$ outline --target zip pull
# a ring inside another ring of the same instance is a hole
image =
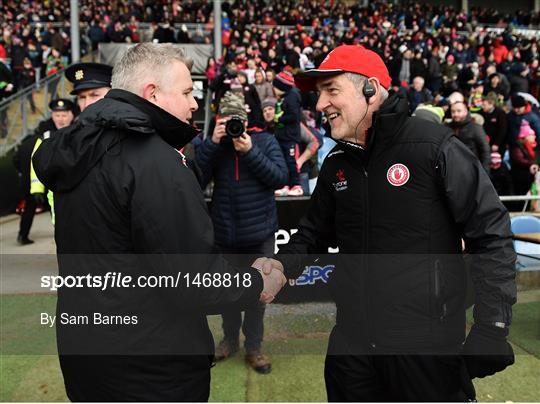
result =
[[[235,154],[235,179],[238,183],[240,181],[239,164],[239,158],[237,154]]]
[[[368,173],[365,168],[366,167],[363,167],[363,171],[366,178],[368,178]]]

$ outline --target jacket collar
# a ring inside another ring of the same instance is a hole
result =
[[[336,141],[342,150],[356,158],[360,158],[365,163],[373,153],[374,149],[380,149],[392,143],[408,117],[408,103],[402,94],[397,93],[389,97],[373,115],[373,125],[369,128],[367,136],[367,147],[365,148],[357,144],[351,142],[340,140]]]
[[[371,152],[371,149],[383,147],[393,142],[395,137],[401,129],[405,122],[408,116],[408,104],[404,96],[400,93],[396,93],[388,98],[374,114],[372,119],[373,125],[369,128],[367,137],[368,145],[367,150]]]
[[[114,89],[109,91],[105,97],[130,104],[146,115],[147,115],[151,122],[153,127],[158,135],[167,143],[176,149],[180,149],[189,143],[193,138],[199,134],[199,131],[188,124],[182,121],[158,106],[128,91],[118,89]]]

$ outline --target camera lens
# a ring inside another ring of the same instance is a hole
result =
[[[244,122],[240,119],[236,117],[232,118],[226,122],[225,130],[228,136],[235,138],[240,137],[244,132]]]

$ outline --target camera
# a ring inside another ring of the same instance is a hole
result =
[[[227,135],[232,138],[237,138],[241,136],[244,132],[245,130],[244,124],[244,120],[239,116],[234,115],[226,122],[225,126],[225,130]]]

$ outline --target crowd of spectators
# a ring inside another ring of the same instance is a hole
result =
[[[503,14],[494,9],[473,7],[466,13],[449,6],[420,3],[397,5],[374,2],[365,7],[346,4],[340,1],[243,0],[222,4],[222,35],[224,54],[220,60],[209,59],[206,75],[215,92],[214,107],[216,111],[221,95],[230,89],[231,79],[238,80],[245,88],[244,95],[248,103],[256,106],[251,112],[251,118],[261,120],[260,104],[272,95],[272,79],[284,70],[293,73],[318,66],[332,49],[341,44],[360,44],[380,54],[388,66],[391,74],[393,91],[401,92],[408,98],[411,114],[420,105],[432,104],[446,109],[446,119],[453,122],[454,131],[459,132],[451,114],[451,93],[461,94],[471,119],[483,126],[491,154],[504,156],[504,151],[509,151],[511,168],[518,164],[517,151],[512,155],[512,146],[518,145],[522,122],[526,120],[537,139],[540,134],[536,102],[540,94],[539,35],[521,35],[515,28],[534,28],[540,25],[539,13],[519,10],[512,14]],[[213,24],[212,1],[170,1],[148,2],[142,0],[128,1],[85,0],[80,2],[81,21],[86,23],[82,38],[94,49],[101,42],[137,42],[143,39],[140,22],[149,23],[151,39],[158,42],[211,43]],[[2,61],[0,82],[14,83],[0,88],[1,96],[5,96],[28,83],[27,67],[34,66],[38,78],[54,72],[69,62],[70,43],[69,32],[69,0],[6,2],[1,5],[3,35],[0,41],[0,57]],[[316,95],[303,95],[303,109],[313,111]],[[533,151],[527,170],[533,171],[537,147],[524,147]],[[204,30],[187,29],[187,23],[198,23]],[[13,77],[11,82],[6,78],[10,73]],[[320,118],[314,125],[321,126]]]

